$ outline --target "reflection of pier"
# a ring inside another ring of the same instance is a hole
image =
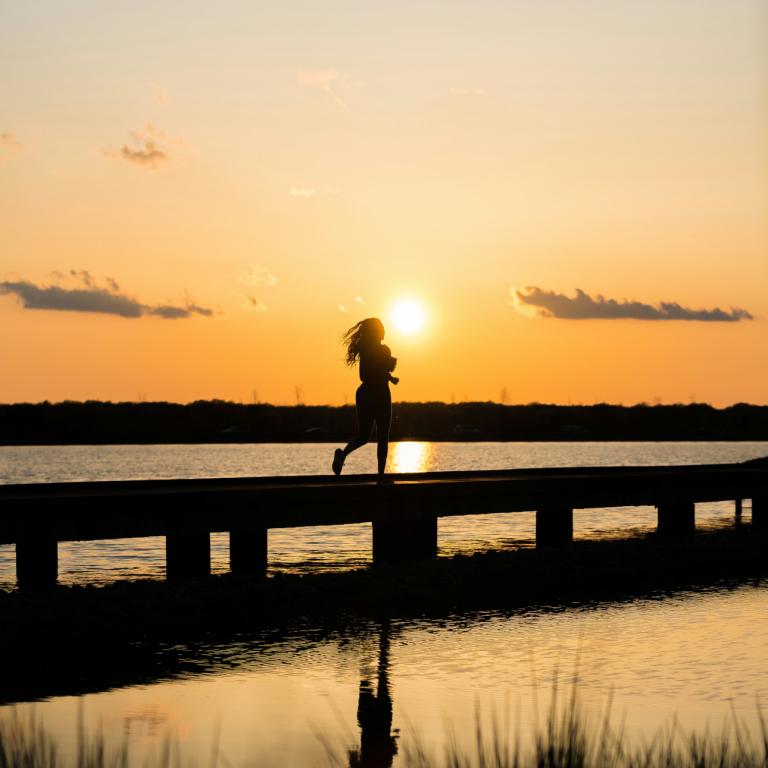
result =
[[[210,532],[229,531],[231,568],[236,573],[263,574],[267,565],[267,529],[357,523],[372,523],[374,564],[437,555],[437,518],[443,516],[526,511],[536,511],[536,546],[564,545],[573,539],[573,509],[649,505],[658,507],[658,533],[665,535],[688,535],[695,530],[695,502],[752,499],[752,526],[768,529],[768,466],[750,463],[684,466],[534,469],[469,472],[438,472],[391,475],[392,482],[380,486],[372,476],[318,476],[70,483],[0,486],[0,544],[15,544],[19,585],[42,586],[57,580],[57,541],[166,536],[167,570],[169,577],[204,576],[210,572]]]
[[[358,702],[357,718],[360,729],[360,748],[349,752],[349,768],[390,768],[397,751],[397,731],[392,732],[392,701],[388,675],[389,671],[389,624],[386,620],[380,627],[376,686],[375,693],[371,681],[364,675],[360,683]]]

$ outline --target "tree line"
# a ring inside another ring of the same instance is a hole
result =
[[[165,402],[79,402],[0,404],[0,444],[144,443],[341,441],[349,438],[356,429],[355,409],[351,406],[241,404],[218,399],[181,404]],[[439,402],[394,403],[391,439],[523,441],[552,440],[768,440],[768,406],[741,404],[719,409],[706,404],[651,405],[555,405],[547,404],[507,405],[490,402],[470,402],[450,404]]]

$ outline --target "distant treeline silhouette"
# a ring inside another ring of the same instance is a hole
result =
[[[181,404],[164,402],[118,403],[96,401],[25,404],[0,404],[0,444],[154,443],[235,442],[342,442],[356,427],[354,407],[250,404],[213,400]],[[768,406],[737,404],[723,409],[701,404],[617,406],[605,404],[570,406],[540,404],[504,405],[491,402],[443,403],[395,403],[391,439],[523,441],[644,440],[768,440]]]

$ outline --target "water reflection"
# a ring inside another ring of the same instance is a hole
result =
[[[390,471],[396,473],[408,473],[423,472],[433,468],[433,444],[429,442],[417,441],[396,442],[391,445],[391,464]]]
[[[148,741],[154,741],[167,735],[170,730],[170,718],[168,713],[162,711],[160,707],[153,704],[128,711],[124,717],[123,730],[125,738],[143,736]]]
[[[360,749],[350,750],[348,754],[349,768],[390,768],[397,750],[398,729],[392,730],[392,702],[389,679],[390,626],[388,620],[381,623],[379,635],[379,642],[376,689],[375,694],[368,669],[363,672],[359,688],[357,718],[361,733],[360,738]]]

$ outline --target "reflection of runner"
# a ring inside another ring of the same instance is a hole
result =
[[[349,751],[349,768],[390,768],[397,751],[397,729],[392,734],[392,703],[388,682],[389,628],[388,622],[383,622],[380,636],[377,685],[375,695],[370,681],[364,678],[360,683],[357,717],[361,732],[360,750]]]

